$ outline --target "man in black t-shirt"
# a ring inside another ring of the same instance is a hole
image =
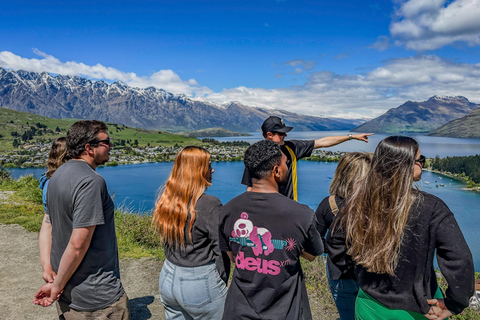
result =
[[[280,193],[288,197],[297,201],[297,186],[296,161],[305,157],[309,157],[314,149],[334,146],[343,142],[354,139],[362,141],[368,142],[368,136],[373,135],[373,133],[366,134],[364,133],[354,135],[350,134],[342,136],[331,136],[313,140],[295,140],[283,141],[287,135],[287,132],[291,131],[294,127],[286,126],[281,118],[274,116],[269,116],[263,123],[261,128],[265,139],[275,142],[281,146],[282,152],[286,155],[287,159],[288,177],[286,183],[279,188]],[[252,179],[245,168],[241,183],[247,186],[247,192],[252,185]]]
[[[221,250],[227,252],[235,266],[233,277],[226,299],[223,319],[312,319],[301,265],[299,260],[301,255],[311,261],[318,255],[323,254],[323,245],[316,227],[317,223],[313,210],[278,193],[279,187],[287,177],[286,157],[282,152],[278,144],[265,140],[256,143],[248,148],[245,154],[244,163],[252,179],[252,186],[250,190],[234,198],[223,207],[220,217],[219,244]]]

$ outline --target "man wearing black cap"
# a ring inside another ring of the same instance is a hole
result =
[[[287,132],[291,131],[294,127],[286,126],[282,119],[276,116],[269,116],[263,123],[261,128],[265,139],[273,141],[280,145],[283,153],[287,156],[288,178],[284,185],[279,186],[279,192],[284,195],[292,199],[297,200],[297,176],[296,171],[297,160],[301,159],[305,157],[309,157],[314,149],[330,147],[353,139],[368,142],[368,136],[373,135],[373,133],[350,134],[341,136],[330,136],[315,140],[293,140],[283,141],[287,135]],[[252,185],[252,180],[247,170],[245,168],[241,183],[247,186],[247,191],[249,191]]]

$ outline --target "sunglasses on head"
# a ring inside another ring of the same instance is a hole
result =
[[[423,155],[419,155],[421,156],[417,159],[415,159],[415,162],[418,162],[423,168],[424,166],[426,161],[426,157]]]

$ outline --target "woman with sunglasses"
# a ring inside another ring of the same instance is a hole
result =
[[[200,147],[190,146],[180,151],[176,157],[173,167],[162,194],[156,205],[153,217],[153,223],[157,228],[164,242],[166,259],[163,265],[159,280],[161,300],[165,310],[166,319],[221,319],[223,315],[224,303],[227,291],[226,282],[228,278],[229,264],[228,256],[224,261],[218,245],[218,225],[219,215],[222,205],[218,198],[204,193],[207,187],[211,185],[213,171],[208,151]]]
[[[379,143],[373,156],[371,167],[366,177],[356,188],[353,194],[347,201],[337,220],[332,233],[327,236],[327,243],[333,246],[343,246],[347,243],[348,253],[356,264],[355,272],[360,288],[356,302],[355,311],[356,319],[442,319],[461,312],[469,303],[469,299],[474,291],[474,273],[472,256],[461,231],[452,213],[442,200],[430,194],[418,190],[412,183],[420,180],[425,159],[421,154],[418,143],[412,138],[400,136],[392,136],[386,138]],[[449,284],[444,296],[438,286],[433,263],[436,252],[439,269]]]

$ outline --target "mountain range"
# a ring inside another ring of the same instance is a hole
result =
[[[298,131],[321,130],[349,130],[361,124],[364,120],[351,120],[308,116],[285,111],[245,106],[237,102],[232,102],[222,105],[192,99],[182,95],[176,95],[155,87],[141,88],[130,87],[120,81],[110,84],[103,81],[92,81],[81,77],[60,75],[53,76],[46,72],[40,73],[0,69],[0,107],[27,112],[53,118],[97,119],[140,128],[177,131],[188,131],[217,127],[240,132],[259,131],[263,121],[270,115],[276,115],[284,119],[287,124],[295,127]]]
[[[420,102],[412,101],[408,101],[396,108],[392,108],[382,115],[365,123],[351,131],[360,132],[391,133],[427,133],[453,120],[464,116],[476,109],[480,107],[480,104],[473,103],[463,96],[448,97],[440,96],[434,96],[425,101]]]

